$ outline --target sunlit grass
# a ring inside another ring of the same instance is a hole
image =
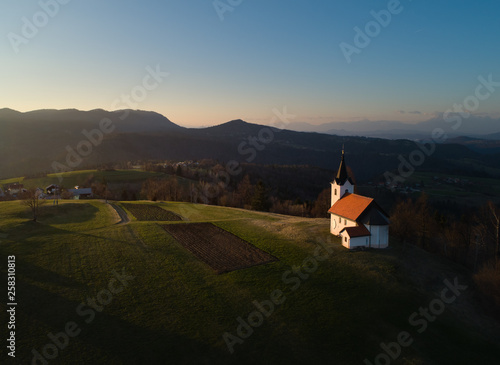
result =
[[[219,275],[185,249],[156,223],[134,221],[126,225],[116,225],[116,215],[108,204],[97,201],[82,201],[44,207],[39,223],[29,222],[29,212],[18,202],[0,202],[0,230],[8,236],[0,244],[1,257],[16,255],[17,268],[18,313],[19,344],[17,361],[28,364],[32,347],[40,350],[49,340],[46,334],[61,332],[68,321],[76,321],[83,331],[58,355],[60,363],[92,363],[215,363],[219,364],[248,363],[333,363],[362,363],[365,357],[371,360],[380,352],[379,343],[394,341],[399,331],[411,329],[407,316],[432,299],[434,294],[421,292],[413,286],[410,275],[400,266],[406,252],[397,243],[389,250],[352,253],[346,250],[331,236],[332,254],[305,278],[291,283],[283,279],[284,274],[303,265],[312,257],[319,243],[328,239],[328,220],[290,217],[234,209],[183,203],[155,203],[160,207],[188,217],[190,221],[209,221],[277,257],[279,261]],[[429,331],[416,339],[416,345],[404,350],[405,363],[424,363],[444,352],[451,363],[481,359],[482,363],[491,363],[499,349],[498,345],[484,341],[482,335],[469,333],[466,326],[450,312],[440,317]],[[275,289],[282,290],[286,299],[243,344],[235,344],[235,354],[230,355],[222,337],[226,331],[236,335],[238,316],[246,320],[255,307],[251,302],[268,300]],[[136,277],[88,324],[75,312],[80,303],[106,289],[115,271],[121,271]],[[424,252],[418,252],[435,265],[443,265]],[[463,343],[472,344],[481,351],[472,353]]]

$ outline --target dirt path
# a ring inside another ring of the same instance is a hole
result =
[[[130,219],[127,214],[120,206],[110,203],[109,205],[114,209],[119,216],[121,220],[114,225],[124,225],[129,223],[130,221]]]

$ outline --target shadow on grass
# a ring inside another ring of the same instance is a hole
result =
[[[9,239],[17,243],[27,243],[27,240],[36,236],[51,235],[67,234],[71,232],[65,230],[59,229],[41,222],[35,222],[31,220],[27,220],[17,224],[8,231]]]
[[[114,296],[110,304],[100,312],[92,311],[96,314],[92,321],[88,311],[81,317],[76,311],[81,302],[73,301],[22,281],[18,285],[18,301],[23,304],[18,309],[18,315],[25,317],[24,324],[28,326],[32,323],[37,323],[38,330],[33,332],[32,328],[23,328],[19,325],[18,332],[30,337],[28,346],[18,349],[16,356],[17,363],[31,363],[33,347],[40,353],[46,344],[53,343],[47,336],[49,332],[57,334],[63,331],[68,322],[75,322],[82,331],[75,338],[71,338],[67,347],[60,351],[57,359],[58,363],[90,363],[99,364],[119,362],[125,364],[157,364],[164,363],[209,364],[218,363],[230,354],[221,351],[199,341],[174,332],[166,328],[161,330],[145,328],[108,313],[116,308],[116,302],[126,309],[125,297],[121,297],[119,293]],[[135,321],[141,323],[141,318],[135,317]],[[124,291],[130,291],[134,289],[129,286]],[[85,310],[90,311],[89,307],[85,305]],[[152,315],[162,316],[161,312]],[[86,300],[82,293],[82,302]]]
[[[33,282],[45,283],[49,283],[58,285],[69,288],[77,288],[83,289],[85,286],[81,283],[72,279],[66,276],[61,275],[53,271],[48,270],[35,265],[25,260],[19,258],[19,256],[16,256],[16,268],[19,277],[25,278]]]
[[[39,207],[38,222],[46,224],[82,223],[95,219],[99,209],[88,203],[81,204],[73,203],[67,203],[54,206],[52,202],[48,202]],[[17,218],[32,220],[33,216],[30,208],[26,207],[26,209],[18,212],[14,215]]]
[[[45,205],[41,208],[39,220],[46,224],[82,223],[90,221],[96,218],[99,209],[93,205],[88,203],[82,204],[71,203],[55,206]]]

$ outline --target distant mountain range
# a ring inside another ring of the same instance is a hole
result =
[[[499,136],[494,138],[494,135],[491,135],[490,139],[484,139],[469,137],[458,137],[450,139],[445,143],[452,144],[459,144],[467,147],[472,150],[482,153],[489,154],[495,154],[500,153],[500,135],[496,134]]]
[[[358,136],[393,139],[409,139],[413,140],[430,138],[432,131],[437,128],[443,129],[447,134],[449,138],[455,138],[464,136],[485,139],[491,139],[500,140],[500,119],[495,119],[488,117],[471,116],[468,118],[463,118],[460,127],[455,130],[452,127],[457,125],[453,122],[448,124],[443,117],[433,118],[423,122],[411,124],[397,121],[371,121],[367,120],[348,122],[334,122],[317,125],[301,122],[293,122],[286,126],[288,129],[296,131],[313,132],[340,135]]]
[[[112,120],[121,133],[148,132],[164,132],[182,128],[172,122],[162,115],[155,112],[126,110],[109,112],[101,109],[97,109],[89,111],[82,111],[75,109],[58,110],[48,109],[33,111],[24,113],[9,109],[0,109],[0,122],[2,125],[16,123],[23,123],[24,125],[38,128],[42,125],[46,125],[52,128],[58,127],[70,131],[79,125],[85,126],[97,123],[104,118]]]
[[[165,117],[155,112],[124,110],[111,112],[98,109],[86,112],[75,110],[44,110],[22,113],[7,109],[1,109],[0,117],[0,179],[43,172],[54,172],[54,166],[65,166],[74,170],[106,163],[146,160],[199,160],[208,158],[226,162],[230,160],[260,164],[309,165],[334,170],[338,167],[342,147],[345,143],[348,164],[353,168],[359,181],[371,179],[389,170],[396,170],[401,163],[400,156],[409,156],[417,147],[413,141],[346,136],[275,129],[238,120],[207,128],[184,128],[173,123]],[[470,140],[449,140],[448,143],[437,146],[436,153],[427,158],[421,168],[439,171],[455,171],[463,173],[500,173],[500,154],[495,150],[488,150],[487,144],[483,143],[483,149],[475,147]]]

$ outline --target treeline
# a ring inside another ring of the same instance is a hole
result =
[[[227,168],[213,160],[202,160],[195,163],[179,163],[171,165],[146,164],[146,170],[171,174],[172,178],[164,179],[152,179],[143,184],[140,196],[149,200],[173,200],[233,207],[306,217],[327,217],[327,211],[330,207],[330,191],[329,184],[335,172],[310,166],[286,165],[267,165],[245,164],[239,165],[240,171],[233,175],[227,173]]]
[[[335,174],[333,171],[310,166],[292,165],[274,165],[240,164],[238,174],[229,174],[227,167],[215,160],[205,159],[197,161],[173,162],[152,162],[142,163],[145,170],[166,173],[166,177],[149,179],[140,185],[134,184],[114,184],[96,180],[93,175],[88,178],[84,185],[92,187],[95,198],[115,200],[135,200],[144,199],[154,201],[176,201],[198,203],[240,208],[305,217],[329,218],[327,211],[330,207],[330,182]],[[98,168],[110,170],[122,167],[102,165]],[[142,162],[128,162],[128,168]],[[355,175],[350,171],[350,177]]]
[[[314,202],[286,199],[280,199],[277,195],[273,195],[273,190],[261,180],[253,182],[248,173],[242,179],[232,184],[224,181],[202,179],[198,181],[181,180],[176,177],[148,179],[142,186],[139,196],[145,199],[153,201],[160,200],[190,202],[239,208],[306,217],[326,217],[330,197],[329,188],[319,196],[325,198]],[[323,204],[318,203],[320,200]]]
[[[483,298],[492,306],[498,310],[500,306],[500,207],[491,202],[479,208],[470,208],[458,218],[450,214],[444,214],[436,209],[430,204],[426,195],[422,194],[417,200],[409,199],[403,200],[396,204],[391,215],[391,234],[399,239],[405,244],[412,244],[425,250],[447,258],[471,270],[474,274],[474,281]]]
[[[275,165],[239,164],[237,174],[228,174],[226,165],[212,159],[182,162],[174,161],[130,161],[121,163],[92,165],[85,168],[101,171],[113,171],[119,169],[130,169],[141,165],[145,171],[163,172],[167,176],[147,180],[143,183],[129,182],[109,182],[104,178],[97,177],[91,174],[79,185],[92,188],[94,198],[125,201],[134,200],[155,200],[178,201],[208,204],[256,210],[305,217],[328,217],[327,211],[330,207],[330,190],[329,183],[335,175],[335,171],[304,165]],[[44,177],[46,173],[40,173],[31,177]],[[2,200],[15,199],[6,195]],[[61,186],[62,190],[69,187]]]

